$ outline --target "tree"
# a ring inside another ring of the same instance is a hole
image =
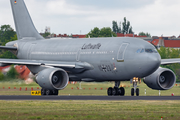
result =
[[[4,58],[13,59],[17,59],[17,58],[14,54],[9,51],[5,51],[1,53],[3,54],[0,55],[0,58]]]
[[[14,54],[9,51],[4,50],[0,50],[0,54],[1,52],[0,57],[1,58],[6,58],[13,59],[17,59],[17,58]],[[1,44],[4,45],[8,42],[12,41],[17,40],[17,35],[16,34],[8,40],[6,40]]]
[[[7,77],[10,78],[14,79],[18,77],[19,75],[15,68],[14,69],[14,65],[11,65],[10,69],[7,73]]]
[[[17,40],[18,38],[17,39],[17,34],[13,35],[15,36],[11,36],[11,38],[7,40],[5,40],[2,44],[4,47],[6,44],[6,43]]]
[[[112,22],[113,26],[112,28],[114,33],[118,33],[119,32],[119,28],[116,21],[114,21]]]
[[[112,25],[113,27],[112,26],[113,32],[117,34],[118,33],[129,34],[133,34],[134,33],[132,29],[132,26],[131,26],[129,21],[126,20],[126,17],[124,17],[124,22],[122,22],[122,30],[121,27],[121,21],[119,25],[120,26],[118,26],[116,21],[112,21]]]
[[[10,25],[2,25],[0,28],[0,36],[1,46],[6,40],[10,40],[12,36],[13,38],[16,33],[13,29],[13,27],[12,29]]]
[[[106,27],[105,27],[101,29],[100,29],[97,27],[96,27],[88,33],[86,37],[112,37],[112,36],[116,37],[117,35],[110,29],[112,28]]]
[[[122,33],[121,26],[121,21],[119,24],[118,33]]]
[[[130,26],[129,31],[128,33],[133,34],[134,32],[132,30],[132,26]]]
[[[148,33],[141,32],[137,35],[142,36],[144,36],[151,37],[150,33],[146,32]]]
[[[126,17],[124,17],[124,22],[122,24],[122,33],[125,34],[132,34],[133,33],[132,28],[132,26],[130,26],[130,22],[126,20]]]
[[[100,34],[99,37],[113,37],[111,36],[116,37],[117,36],[111,29],[110,27],[105,27],[100,30]]]
[[[100,29],[97,27],[96,27],[88,33],[87,36],[87,37],[91,36],[89,37],[99,37],[100,33]]]
[[[44,39],[45,38],[50,35],[50,32],[45,32],[43,35]]]
[[[3,45],[4,45],[8,42],[12,41],[17,40],[17,36],[16,33],[10,25],[2,25],[0,28],[0,44]],[[10,52],[5,50],[0,50],[0,54],[1,52],[0,57],[1,58],[11,58],[13,59],[18,58]]]

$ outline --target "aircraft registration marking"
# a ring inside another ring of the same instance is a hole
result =
[[[41,96],[41,91],[31,91],[31,95]]]

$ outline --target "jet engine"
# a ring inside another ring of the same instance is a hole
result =
[[[58,68],[48,68],[46,69],[45,69],[38,73],[37,77],[36,78],[36,82],[43,88],[51,90],[55,89],[60,90],[64,89],[67,85],[69,81],[69,78],[67,72],[62,69]]]
[[[176,77],[173,71],[170,71],[172,70],[165,68],[160,68],[162,67],[158,68],[155,72],[150,75],[146,77],[145,76],[144,82],[147,86],[153,89],[158,90],[166,90],[171,89],[174,85],[176,81]]]

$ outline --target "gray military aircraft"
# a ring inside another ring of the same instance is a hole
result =
[[[92,38],[70,39],[44,39],[37,31],[33,23],[23,0],[10,0],[11,3],[18,40],[7,43],[6,46],[0,46],[0,49],[8,50],[15,54],[19,59],[0,59],[1,66],[9,65],[14,64],[26,65],[33,74],[36,75],[36,82],[42,87],[41,91],[42,95],[58,95],[58,90],[62,90],[67,86],[69,81],[81,81],[90,82],[115,81],[115,87],[109,87],[107,91],[107,95],[119,95],[124,96],[125,92],[124,88],[120,87],[120,81],[129,81],[135,77],[139,78],[143,78],[148,87],[158,90],[167,90],[173,87],[175,83],[176,79],[175,74],[171,70],[164,68],[158,67],[164,64],[179,63],[180,61],[179,59],[174,59],[162,60],[159,54],[153,45],[141,39],[125,37],[99,38]],[[134,88],[131,89],[131,95],[133,96],[135,92],[138,97],[139,93],[139,89],[137,88],[137,84],[134,84]],[[137,83],[137,80],[133,80],[133,82]]]

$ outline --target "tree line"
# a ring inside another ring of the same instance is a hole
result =
[[[105,27],[101,29],[100,29],[97,27],[96,27],[89,32],[86,37],[116,37],[117,35],[117,33],[128,34],[134,34],[133,29],[133,28],[130,23],[131,22],[127,20],[125,16],[123,20],[123,22],[119,22],[119,26],[116,20],[115,22],[113,19],[112,24],[112,29],[109,27]],[[146,32],[147,33],[143,32],[141,32],[137,35],[142,36],[144,36],[151,37],[150,33]]]
[[[1,46],[5,46],[6,43],[12,41],[17,40],[17,35],[13,28],[9,25],[2,25],[0,28],[0,44]],[[17,57],[9,51],[4,50],[0,50],[0,58],[6,58],[17,59]]]

